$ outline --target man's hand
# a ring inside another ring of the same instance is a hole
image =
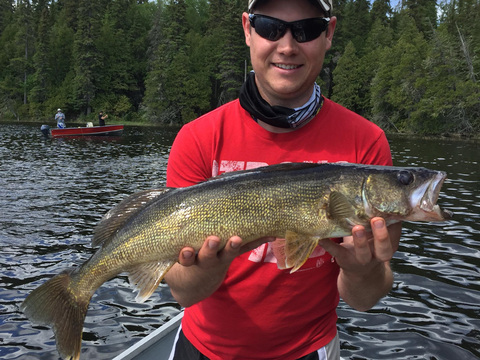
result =
[[[216,291],[221,284],[233,259],[237,256],[253,249],[266,242],[272,241],[276,238],[270,237],[261,238],[243,245],[242,239],[237,236],[231,237],[227,242],[224,248],[220,250],[220,239],[215,236],[209,236],[205,241],[198,253],[196,256],[193,248],[186,247],[181,250],[178,261],[166,275],[165,279],[175,299],[184,307],[190,306],[206,298]]]
[[[368,310],[377,303],[380,298],[387,294],[393,283],[393,275],[390,268],[389,262],[397,249],[401,233],[401,223],[394,224],[387,228],[384,219],[376,217],[371,220],[372,232],[367,232],[363,226],[358,225],[353,228],[351,237],[345,237],[343,243],[337,244],[329,239],[320,240],[320,245],[333,256],[341,269],[338,280],[338,287],[340,295],[350,306],[363,311]]]
[[[274,241],[275,237],[269,237],[261,238],[243,245],[241,237],[234,236],[229,239],[223,249],[219,251],[221,240],[215,236],[209,236],[205,241],[197,256],[195,256],[195,252],[193,248],[187,247],[183,248],[179,256],[179,263],[184,266],[188,266],[197,265],[203,268],[210,268],[222,265],[227,265],[227,268],[235,257],[255,248],[266,242]]]

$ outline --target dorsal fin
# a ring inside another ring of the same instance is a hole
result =
[[[92,240],[92,246],[95,247],[103,245],[109,242],[113,238],[117,231],[121,228],[136,214],[150,203],[161,195],[172,189],[170,188],[159,189],[147,190],[135,193],[126,198],[105,214],[94,230],[94,236]]]
[[[288,171],[308,169],[321,166],[324,164],[310,163],[282,163],[280,164],[270,165],[247,170],[243,170],[228,172],[223,173],[215,177],[208,179],[207,181],[215,179],[232,177],[239,176],[250,173],[255,172],[267,173],[280,171],[284,172]]]

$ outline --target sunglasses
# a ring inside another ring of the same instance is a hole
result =
[[[289,28],[295,40],[300,43],[312,41],[320,36],[328,27],[330,19],[329,17],[325,18],[309,18],[291,22],[287,22],[282,20],[264,15],[256,14],[249,14],[249,20],[251,25],[255,30],[257,34],[266,39],[272,41],[276,41],[283,37]]]

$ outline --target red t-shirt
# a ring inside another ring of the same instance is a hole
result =
[[[185,335],[199,351],[212,360],[283,359],[297,359],[328,344],[336,334],[336,309],[339,299],[337,286],[338,266],[322,248],[318,246],[304,265],[296,272],[290,275],[289,270],[278,270],[270,244],[265,244],[254,250],[237,257],[232,263],[220,288],[208,298],[186,309],[182,324]],[[285,162],[345,162],[384,165],[392,165],[389,146],[383,131],[364,118],[325,98],[321,111],[314,119],[300,129],[286,133],[272,133],[260,127],[240,105],[238,100],[229,103],[184,126],[176,138],[171,150],[167,171],[167,186],[174,187],[189,186],[224,172],[248,169]]]

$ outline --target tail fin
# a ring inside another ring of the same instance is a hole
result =
[[[35,323],[51,325],[55,334],[58,353],[65,359],[78,360],[80,356],[81,343],[83,326],[89,302],[92,295],[88,292],[76,292],[71,286],[71,270],[56,276],[34,290],[30,294],[21,305],[21,309],[27,317]]]

